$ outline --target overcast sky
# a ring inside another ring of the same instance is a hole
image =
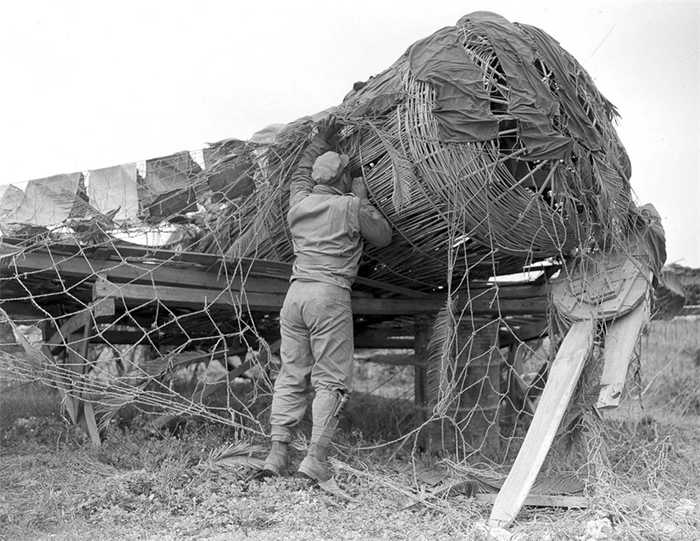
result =
[[[33,178],[108,166],[201,147],[204,143],[230,137],[246,138],[268,124],[289,121],[339,103],[355,81],[363,80],[387,67],[413,42],[473,11],[488,9],[509,19],[538,26],[554,36],[590,73],[601,91],[618,107],[623,117],[618,129],[633,164],[632,184],[639,202],[654,202],[665,223],[669,261],[700,267],[700,45],[700,2],[631,2],[437,1],[263,1],[158,1],[80,2],[67,0],[7,2],[0,7],[0,146],[3,150],[0,184],[17,183]]]

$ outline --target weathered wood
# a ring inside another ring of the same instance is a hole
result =
[[[583,496],[559,495],[529,494],[523,502],[523,506],[540,507],[554,507],[574,509],[584,509],[588,507],[588,499]],[[491,493],[484,493],[475,495],[475,500],[480,503],[491,505],[495,503],[497,499],[497,494]]]
[[[229,356],[240,355],[248,350],[222,350],[213,352],[191,351],[185,351],[166,355],[149,360],[144,369],[151,375],[156,375],[167,371],[171,371],[207,361],[222,359]]]
[[[56,268],[57,273],[66,276],[86,277],[99,272],[112,281],[141,283],[145,282],[166,285],[177,285],[186,284],[190,287],[210,288],[215,286],[239,289],[244,285],[246,290],[251,291],[284,293],[287,289],[291,270],[291,264],[244,259],[240,268],[236,268],[229,263],[229,269],[222,259],[212,258],[211,254],[197,254],[205,257],[202,261],[208,268],[199,270],[193,265],[200,265],[194,252],[185,258],[186,263],[182,264],[182,256],[178,252],[160,251],[153,253],[146,251],[140,254],[158,258],[159,262],[143,262],[106,259],[116,255],[133,256],[134,247],[120,249],[116,252],[100,253],[98,257],[89,256],[89,262],[83,254],[52,255],[43,251],[26,252],[16,256],[15,267],[20,272],[40,272]],[[373,279],[357,277],[356,284],[414,298],[429,298],[429,294]],[[4,253],[14,253],[16,248],[5,246]],[[256,271],[267,275],[269,276],[256,276]],[[218,261],[218,268],[214,268]]]
[[[418,316],[414,322],[414,353],[416,363],[414,369],[414,401],[417,406],[424,407],[427,403],[428,398],[427,393],[427,349],[431,331],[431,319]],[[420,419],[421,423],[425,419]]]
[[[53,350],[59,347],[65,347],[71,336],[83,328],[86,323],[86,309],[70,317],[63,322],[59,328],[45,343]]]
[[[249,275],[242,279],[240,272],[227,275],[221,273],[198,269],[192,265],[172,263],[166,261],[154,263],[127,261],[120,260],[116,261],[96,258],[86,259],[87,255],[51,255],[45,252],[33,251],[14,256],[13,268],[20,273],[53,273],[62,278],[78,278],[83,279],[99,274],[113,282],[125,282],[141,284],[180,285],[185,284],[189,287],[196,288],[230,287],[240,290],[244,285],[246,290],[277,293],[285,293],[288,287],[288,277],[272,278]]]
[[[65,366],[78,378],[82,377],[88,362],[89,343],[91,331],[93,327],[93,320],[90,308],[81,313],[82,324],[78,329],[82,328],[82,333],[76,332],[67,336],[68,340],[66,345],[67,357]],[[88,425],[83,427],[90,435],[89,421],[85,415],[85,406],[87,403],[87,394],[75,389],[75,376],[68,383],[67,401],[72,401],[79,420]],[[99,446],[99,433],[96,438]],[[91,434],[91,440],[95,441]],[[94,410],[93,412],[93,422],[94,420]],[[81,413],[84,415],[81,419]]]
[[[37,308],[35,304],[32,301],[24,300],[19,301],[15,300],[0,300],[0,306],[6,313],[10,314],[16,323],[33,322],[39,320],[44,320],[49,314]],[[0,284],[0,289],[4,289],[4,283]]]
[[[432,422],[421,432],[421,445],[428,455],[454,453],[460,458],[474,451],[493,460],[499,459],[500,451],[499,410],[499,399],[501,360],[497,346],[498,334],[498,322],[485,319],[476,319],[465,317],[458,322],[450,358],[442,367],[450,383],[449,396],[440,397],[436,395],[428,397],[427,415],[439,398],[448,401],[445,417]]]
[[[150,300],[158,300],[166,304],[200,309],[212,304],[238,306],[243,298],[251,311],[279,311],[284,300],[284,295],[253,292],[242,293],[232,290],[196,289],[192,288],[130,284],[117,284],[98,278],[94,285],[94,298],[114,297],[132,305],[139,305]],[[354,315],[396,315],[433,314],[444,306],[444,300],[440,297],[419,300],[407,299],[369,298],[353,296],[352,307]],[[531,313],[539,308],[544,309],[545,299],[517,299],[510,301],[500,301],[500,312],[508,311],[515,313]],[[471,303],[473,313],[492,313],[494,309],[489,302],[495,300],[487,295],[482,295]]]
[[[603,320],[619,317],[629,312],[641,303],[648,293],[651,282],[651,271],[642,263],[626,253],[599,254],[594,258],[588,258],[581,260],[580,264],[569,269],[552,282],[552,303],[571,320],[584,320],[592,318]]]
[[[113,297],[119,300],[123,300],[128,305],[139,305],[145,302],[157,300],[165,304],[169,304],[191,308],[202,309],[212,304],[220,305],[237,306],[241,304],[243,298],[252,311],[278,311],[281,307],[284,295],[249,292],[242,294],[238,291],[164,286],[154,286],[134,284],[116,284],[105,280],[99,279],[94,283],[93,294],[95,298],[106,297]]]
[[[586,360],[591,353],[595,330],[595,322],[592,319],[576,322],[570,329],[564,339],[551,366],[548,379],[530,426],[517,457],[496,499],[489,520],[491,526],[506,527],[515,519],[533,485],[568,406]]]
[[[629,364],[633,356],[635,347],[639,340],[640,334],[650,317],[649,304],[648,298],[631,312],[608,323],[603,354],[603,370],[600,381],[601,387],[596,407],[600,409],[618,407],[620,402],[627,374]]]
[[[64,321],[58,329],[46,342],[52,351],[60,347],[66,346],[66,342],[69,337],[84,327],[86,323],[92,324],[93,318],[103,318],[113,316],[115,312],[114,299],[108,297],[106,298],[98,298],[88,306],[82,310],[65,319],[59,320],[54,320],[54,324],[59,321]],[[91,341],[97,341],[91,334],[87,337]]]
[[[388,353],[386,354],[379,354],[368,357],[363,360],[365,362],[398,366],[424,366],[424,361],[416,357],[418,356],[396,353]]]
[[[83,405],[83,411],[85,418],[86,426],[88,434],[94,447],[100,447],[101,441],[99,430],[97,426],[93,405],[89,401],[85,401]]]
[[[542,336],[546,333],[548,325],[546,318],[543,318],[528,322],[521,322],[501,329],[499,333],[499,344],[502,348],[530,340],[536,339]]]
[[[115,315],[115,304],[113,298],[103,298],[94,303],[92,307],[93,315],[95,319],[108,318],[111,316]]]
[[[53,254],[73,255],[83,251],[91,258],[145,260],[153,260],[194,263],[202,266],[207,270],[219,268],[225,264],[233,269],[241,269],[245,272],[251,271],[255,274],[283,278],[288,278],[291,272],[291,263],[249,258],[242,258],[234,260],[226,260],[215,254],[186,251],[178,251],[132,244],[126,241],[114,239],[112,244],[90,249],[86,249],[68,244],[55,244],[50,247]],[[5,239],[0,248],[0,256],[18,252],[17,247],[10,243],[11,239]],[[493,272],[493,264],[491,260],[473,264],[469,267],[474,270],[478,268],[484,269],[488,272]]]
[[[400,349],[410,349],[414,348],[414,340],[413,331],[409,331],[402,329],[387,329],[369,328],[357,332],[355,336],[355,348],[377,348]]]
[[[513,437],[519,419],[522,413],[526,412],[530,414],[534,414],[535,408],[528,396],[528,386],[520,375],[517,368],[518,348],[515,342],[508,347],[508,355],[506,361],[506,377],[502,379],[501,395],[507,398],[502,405],[502,414],[500,418],[501,432],[502,436],[509,439]]]
[[[159,285],[186,285],[193,288],[245,290],[249,292],[272,293],[286,293],[292,266],[288,263],[249,259],[243,259],[235,265],[209,254],[151,249],[132,246],[104,250],[79,252],[74,247],[54,246],[49,250],[37,250],[16,254],[17,250],[14,246],[0,243],[0,257],[4,252],[6,260],[12,255],[12,266],[17,272],[38,273],[54,273],[61,277],[88,278],[100,273],[113,282],[144,283]],[[495,286],[491,283],[469,288],[469,295],[463,295],[464,299],[471,298],[475,313],[497,313],[500,303],[501,313],[524,314],[542,312],[546,309],[544,301],[547,293],[547,287],[542,285],[527,285]],[[371,279],[359,277],[355,280],[357,285],[401,295],[405,299],[423,299],[432,303],[438,296]],[[433,305],[422,310],[418,309],[408,313],[430,313],[435,310]],[[140,257],[142,261],[124,260],[125,257]],[[386,308],[391,315],[398,309]],[[406,313],[402,306],[397,313]],[[158,261],[143,261],[150,258]],[[107,257],[118,257],[112,261]],[[228,277],[222,271],[227,269]],[[525,304],[516,301],[527,300]]]

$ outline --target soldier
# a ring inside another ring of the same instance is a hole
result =
[[[315,394],[312,404],[313,425],[309,450],[298,471],[319,482],[327,481],[331,477],[327,454],[340,411],[346,401],[351,382],[354,345],[351,288],[357,273],[365,240],[381,248],[391,242],[391,228],[387,221],[369,202],[362,178],[352,179],[347,168],[349,157],[330,150],[341,127],[332,116],[320,124],[318,132],[305,151],[291,180],[289,206],[287,217],[295,255],[291,283],[280,314],[281,340],[281,369],[275,384],[270,420],[272,446],[263,469],[263,475],[279,475],[287,469],[289,443],[294,429],[304,415],[306,380],[309,375]]]

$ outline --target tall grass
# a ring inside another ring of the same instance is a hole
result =
[[[17,383],[13,384],[0,386],[0,430],[4,430],[13,424],[19,418],[59,416],[60,412],[60,399],[58,392],[47,386],[37,383]]]
[[[672,413],[683,415],[688,414],[700,414],[700,318],[696,316],[674,318],[670,321],[655,321],[651,322],[648,332],[642,339],[641,368],[641,391],[643,400],[653,405],[662,407]]]

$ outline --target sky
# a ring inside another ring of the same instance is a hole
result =
[[[0,185],[61,173],[94,169],[203,147],[206,143],[231,137],[246,138],[269,124],[287,122],[340,103],[355,81],[364,80],[389,66],[415,41],[475,10],[496,11],[510,20],[538,26],[557,39],[588,70],[601,92],[617,106],[622,116],[617,129],[633,163],[632,185],[639,203],[652,202],[660,212],[667,235],[668,261],[700,268],[700,1],[550,1],[367,1],[340,2],[303,0],[246,2],[198,0],[96,2],[23,0],[0,5],[0,146],[3,150]]]

